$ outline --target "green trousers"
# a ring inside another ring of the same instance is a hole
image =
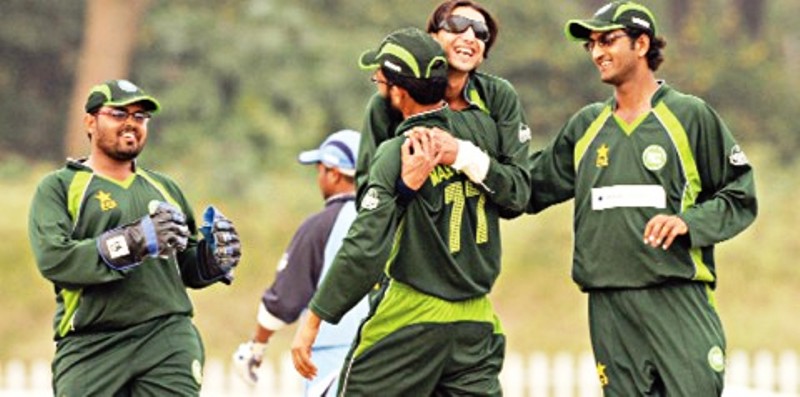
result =
[[[340,377],[340,396],[501,396],[502,392],[498,377],[504,360],[505,338],[487,297],[481,297],[461,302],[449,302],[421,293],[406,285],[392,282],[378,300],[377,307],[362,326]]]
[[[664,397],[719,397],[723,390],[725,339],[723,329],[713,303],[713,291],[704,283],[687,282],[655,288],[610,290],[594,290],[589,292],[589,314],[591,339],[598,373],[605,397],[657,396]]]
[[[73,335],[69,335],[58,342],[52,367],[54,397],[109,396],[119,397],[128,396],[198,396],[200,391],[204,353],[201,339],[197,330],[188,316],[174,315],[167,317],[157,318],[124,330]]]

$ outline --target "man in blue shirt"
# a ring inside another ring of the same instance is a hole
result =
[[[298,159],[301,164],[315,164],[318,172],[317,181],[325,202],[325,208],[306,219],[296,232],[278,265],[278,271],[275,281],[264,293],[259,307],[255,332],[251,340],[240,345],[233,358],[237,368],[247,381],[253,383],[257,381],[256,368],[260,365],[267,342],[273,333],[296,321],[304,311],[319,284],[323,279],[350,226],[356,215],[354,177],[360,134],[351,130],[342,130],[330,135],[318,149],[302,152]],[[320,376],[306,383],[306,395],[319,395],[327,389],[327,395],[335,396],[336,380],[361,320],[367,314],[368,306],[365,298],[345,316],[339,324],[324,326],[313,348],[316,361],[320,367]]]

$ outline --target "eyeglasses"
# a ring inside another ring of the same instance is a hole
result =
[[[142,124],[148,121],[151,117],[150,113],[141,111],[129,112],[125,110],[116,108],[111,108],[109,109],[103,109],[96,112],[98,114],[106,115],[112,118],[118,122],[122,122],[127,121],[128,117],[132,117],[134,122],[138,124]]]
[[[468,28],[472,28],[476,38],[484,42],[488,42],[491,36],[490,32],[486,23],[480,21],[474,20],[458,15],[450,15],[439,24],[439,28],[451,33],[457,33],[459,34],[465,32]]]
[[[613,45],[616,40],[623,37],[628,35],[625,31],[618,31],[615,33],[610,32],[599,36],[598,40],[588,39],[583,45],[587,52],[592,52],[596,44],[600,46],[600,48],[605,48]]]
[[[378,84],[384,84],[388,86],[389,86],[393,85],[386,80],[381,80],[379,79],[375,76],[371,76],[370,79],[371,82],[377,85]]]

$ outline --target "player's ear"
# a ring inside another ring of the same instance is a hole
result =
[[[332,178],[332,182],[337,183],[343,178],[343,175],[338,168],[334,167],[330,167],[329,170],[330,177]]]
[[[645,57],[648,51],[651,44],[650,37],[646,34],[642,34],[638,36],[634,43],[635,49],[637,53],[640,57]]]
[[[83,121],[86,129],[87,137],[91,140],[92,135],[96,128],[97,121],[97,117],[95,117],[95,115],[88,113],[87,112],[84,116]]]
[[[392,104],[395,108],[400,109],[400,107],[407,94],[406,90],[396,85],[392,85],[388,87],[388,94]]]

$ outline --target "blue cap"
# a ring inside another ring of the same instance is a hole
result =
[[[321,163],[329,167],[338,169],[343,174],[351,176],[355,175],[356,164],[360,138],[360,134],[352,130],[342,130],[334,133],[327,137],[318,149],[301,152],[298,158],[299,162],[303,164],[312,164]]]

